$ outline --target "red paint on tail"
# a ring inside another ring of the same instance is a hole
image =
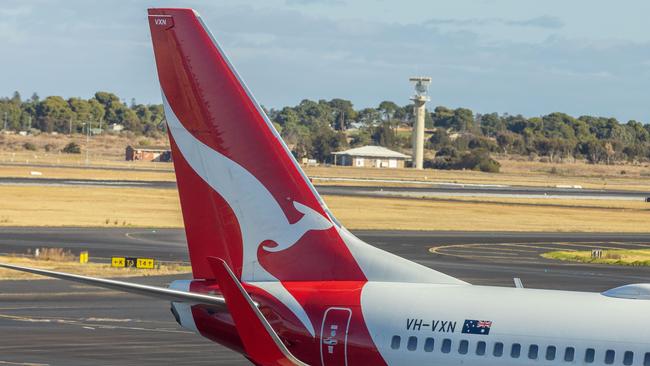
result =
[[[149,9],[149,20],[161,88],[169,105],[182,125],[195,139],[243,168],[266,188],[291,224],[297,223],[304,215],[296,209],[295,201],[331,221],[325,207],[265,116],[192,9]],[[234,213],[237,209],[224,200],[222,192],[216,192],[196,171],[170,134],[172,149],[191,260],[195,278],[213,278],[206,258],[212,256],[224,259],[237,275],[242,277],[242,238],[244,229]],[[366,280],[364,275],[337,231],[335,226],[325,230],[309,230],[287,249],[274,252],[263,248],[263,244],[272,247],[270,243],[252,243],[259,254],[249,268],[259,266],[279,280]],[[237,202],[255,200],[243,189],[238,193]],[[226,172],[220,179],[231,179]],[[242,218],[250,212],[240,212]]]

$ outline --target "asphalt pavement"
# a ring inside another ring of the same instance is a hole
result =
[[[151,365],[172,364],[195,365],[249,365],[247,361],[237,354],[178,327],[169,311],[167,302],[55,280],[31,280],[27,281],[0,281],[0,365]],[[627,283],[650,282],[650,269],[645,267],[626,267],[562,263],[539,258],[539,253],[560,248],[650,248],[650,234],[495,233],[361,231],[354,233],[373,245],[474,284],[505,286],[513,286],[513,277],[520,277],[526,287],[588,291],[602,291]],[[188,261],[183,230],[172,229],[6,228],[0,228],[0,252],[23,252],[43,247],[61,247],[77,252],[88,249],[91,258],[107,258],[114,255],[127,256],[150,256],[161,260]],[[133,278],[128,281],[164,286],[176,278],[189,278],[189,275]]]
[[[332,184],[328,185],[315,183],[315,186],[319,193],[325,195],[332,195],[378,197],[434,198],[445,197],[484,197],[582,199],[609,200],[627,200],[644,201],[650,198],[650,192],[626,190],[607,190],[560,187],[542,187],[463,184],[420,182],[427,186],[406,186],[402,185],[394,186],[378,184],[368,184],[361,186]],[[77,179],[34,177],[30,178],[14,177],[0,177],[0,185],[55,186],[78,186],[97,187],[130,188],[176,189],[176,181],[111,180]],[[355,181],[351,179],[347,181]]]

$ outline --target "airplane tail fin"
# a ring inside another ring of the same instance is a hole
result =
[[[149,21],[171,144],[191,260],[195,278],[208,278],[212,275],[207,259],[211,256],[222,258],[243,281],[272,280],[265,268],[278,267],[279,276],[302,280],[342,276],[361,278],[361,272],[315,273],[311,262],[300,256],[308,249],[300,243],[310,242],[310,257],[335,260],[345,269],[345,250],[337,233],[333,218],[260,106],[252,96],[198,15],[192,9],[149,9]]]
[[[455,283],[463,282],[379,250],[362,242],[338,224],[259,105],[255,100],[197,13],[191,9],[149,9],[149,22],[171,145],[193,274],[196,279],[214,279],[208,257],[222,258],[242,282],[346,280],[351,281],[380,280]]]

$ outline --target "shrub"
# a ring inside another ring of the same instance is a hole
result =
[[[80,146],[74,142],[71,142],[65,146],[62,150],[62,152],[70,154],[80,154],[81,152]]]
[[[49,144],[49,143],[45,145],[44,148],[46,152],[54,151],[56,149],[56,145],[52,144]]]
[[[450,146],[445,146],[441,148],[436,152],[436,157],[444,157],[457,158],[459,157],[459,153],[454,147]]]
[[[485,172],[496,173],[500,171],[500,164],[495,160],[491,158],[489,152],[482,149],[478,149],[464,154],[460,156],[452,154],[439,156],[432,160],[425,160],[424,165],[426,168],[430,168],[448,170],[479,170]]]
[[[478,170],[483,171],[481,172],[498,173],[500,170],[500,163],[492,158],[488,157],[487,159],[484,159],[479,162],[478,166]]]
[[[36,145],[30,142],[26,142],[23,144],[23,148],[26,150],[32,151],[36,151],[37,149]]]
[[[144,146],[142,147],[151,146],[151,141],[148,139],[142,139],[138,141],[139,146]]]
[[[69,261],[74,259],[74,255],[68,250],[60,248],[40,248],[37,253],[39,253],[37,257],[39,260],[54,261],[56,262]]]

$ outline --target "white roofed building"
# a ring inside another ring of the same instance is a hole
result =
[[[406,159],[410,160],[410,156],[379,146],[371,146],[370,145],[333,153],[335,165],[360,167],[381,168],[404,168]]]

